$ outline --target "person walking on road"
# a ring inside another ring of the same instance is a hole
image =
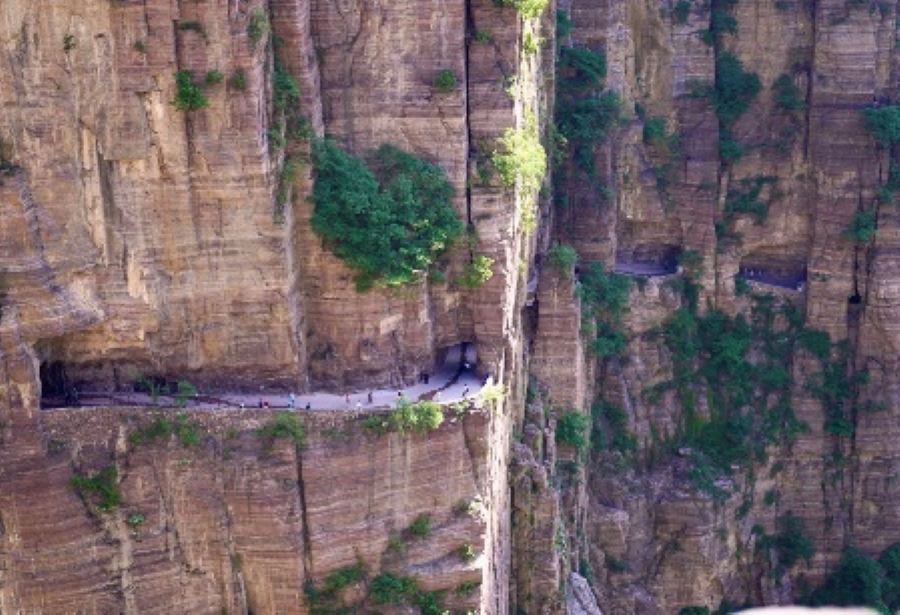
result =
[[[289,405],[290,409],[294,409],[295,407],[295,395],[292,391],[289,396]]]

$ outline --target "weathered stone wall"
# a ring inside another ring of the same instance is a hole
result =
[[[455,590],[465,582],[481,585],[484,569],[487,435],[491,416],[469,413],[426,435],[368,435],[352,413],[305,414],[309,445],[298,453],[290,439],[264,440],[255,433],[274,416],[262,411],[189,411],[188,418],[197,428],[202,443],[186,447],[174,439],[135,445],[127,437],[159,416],[173,419],[176,413],[142,409],[86,408],[45,413],[27,430],[15,431],[2,450],[28,451],[19,460],[4,457],[0,511],[1,604],[15,609],[61,611],[76,603],[89,612],[143,612],[150,610],[205,612],[308,612],[304,588],[310,582],[321,588],[327,575],[363,560],[368,580],[349,587],[341,597],[347,604],[364,600],[366,584],[383,571],[414,577],[426,591],[447,590],[447,606],[475,609],[482,591],[461,595]],[[115,466],[123,502],[113,513],[92,513],[69,483],[74,475],[91,475],[107,466]],[[389,539],[399,537],[419,514],[430,514],[433,531],[423,539],[406,539],[405,554],[389,548]],[[458,553],[465,544],[473,548],[477,558],[467,562]],[[472,512],[459,509],[474,501]]]

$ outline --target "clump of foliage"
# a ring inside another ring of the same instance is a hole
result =
[[[460,547],[457,550],[458,555],[463,561],[468,563],[473,561],[478,557],[472,545],[470,544],[465,544]]]
[[[458,80],[454,71],[450,69],[444,69],[438,73],[433,82],[434,89],[440,92],[447,93],[453,91],[458,85]]]
[[[207,72],[205,76],[205,83],[208,85],[215,85],[222,82],[224,79],[224,75],[219,71],[214,69]]]
[[[675,23],[682,25],[687,24],[688,22],[692,5],[689,0],[678,0],[673,8],[672,16]]]
[[[790,304],[774,305],[774,298],[767,295],[753,295],[750,321],[742,314],[732,317],[715,309],[698,316],[696,304],[689,302],[663,324],[659,333],[671,355],[672,378],[646,390],[649,404],[658,403],[662,392],[673,391],[684,411],[683,421],[673,439],[673,446],[690,447],[693,466],[691,477],[696,487],[717,498],[727,495],[716,483],[719,478],[730,475],[735,467],[745,467],[765,459],[767,446],[790,441],[806,428],[795,416],[791,402],[791,362],[802,326],[802,319]],[[705,396],[707,413],[700,416],[698,399],[701,394]]]
[[[478,30],[475,35],[475,40],[480,43],[485,44],[491,44],[494,40],[494,36],[491,30],[485,29],[481,30]]]
[[[560,275],[566,278],[571,278],[574,267],[578,261],[578,253],[571,245],[557,244],[550,249],[548,253],[548,263],[559,271]]]
[[[366,580],[368,572],[366,564],[359,558],[355,565],[342,568],[334,572],[325,578],[321,588],[317,588],[314,584],[308,583],[305,588],[307,598],[314,612],[342,612],[343,605],[340,600],[340,592],[346,588]]]
[[[389,573],[385,573],[374,578],[371,587],[371,596],[374,602],[380,604],[401,605],[415,597],[419,590],[415,579],[399,576]]]
[[[421,401],[413,402],[406,400],[401,400],[388,419],[392,430],[402,433],[413,432],[425,432],[434,430],[440,427],[444,419],[443,412],[439,403],[431,401]]]
[[[494,151],[492,159],[495,167],[503,183],[508,186],[514,186],[518,183],[522,195],[532,195],[537,192],[543,182],[547,166],[546,153],[539,139],[537,121],[533,117],[528,119],[525,127],[517,129],[508,128],[503,138],[498,141],[498,148]]]
[[[805,111],[806,105],[801,90],[795,83],[793,78],[787,74],[783,74],[774,82],[772,88],[775,94],[775,103],[778,108],[790,113]]]
[[[587,97],[569,101],[561,100],[557,112],[557,127],[561,134],[572,144],[588,144],[592,142],[605,139],[610,131],[619,124],[622,108],[621,101],[617,93],[609,91],[604,93],[598,97]]]
[[[236,69],[229,78],[227,84],[231,89],[242,91],[246,89],[246,77],[243,69]]]
[[[151,444],[159,440],[167,440],[174,435],[182,446],[187,447],[199,446],[201,439],[201,427],[196,423],[190,420],[187,414],[181,413],[174,418],[160,417],[156,419],[149,425],[131,432],[128,437],[129,443],[133,446]]]
[[[843,239],[860,243],[866,243],[874,239],[877,231],[877,211],[873,209],[869,210],[859,210],[855,212],[854,219],[848,227],[842,234]]]
[[[521,16],[526,19],[533,19],[539,17],[544,11],[549,3],[549,0],[495,0],[495,2],[501,6],[510,7],[514,7]]]
[[[564,413],[557,419],[556,428],[556,439],[557,441],[574,447],[579,454],[585,452],[588,446],[588,440],[587,435],[590,425],[590,421],[588,416],[575,410],[571,410]]]
[[[92,503],[99,512],[110,512],[120,505],[122,501],[122,496],[118,486],[118,472],[114,466],[109,466],[102,469],[93,476],[74,476],[71,480],[71,485],[85,501]]]
[[[278,61],[275,67],[274,81],[273,86],[273,104],[276,111],[286,111],[292,105],[296,105],[299,101],[301,93],[299,86],[296,81]]]
[[[621,325],[621,317],[627,306],[631,283],[630,277],[612,273],[607,273],[601,264],[592,263],[588,269],[582,273],[578,293],[582,301],[582,327],[586,335],[593,340],[590,347],[598,356],[606,358],[621,355],[626,350],[627,340]]]
[[[253,11],[247,29],[248,38],[250,39],[251,45],[255,48],[260,41],[267,37],[270,29],[268,14],[263,8],[258,8]]]
[[[494,259],[484,255],[475,255],[460,278],[459,283],[464,287],[470,289],[477,289],[493,277],[493,269]]]
[[[637,438],[629,429],[627,413],[622,407],[604,400],[600,400],[592,405],[592,431],[591,440],[593,449],[599,452],[616,452],[623,455],[629,455],[637,450]]]
[[[200,22],[196,21],[180,21],[177,25],[178,29],[182,31],[192,31],[196,33],[200,36],[207,40],[207,36],[205,31]]]
[[[277,438],[287,438],[293,441],[296,447],[301,449],[305,447],[307,434],[306,427],[302,419],[292,412],[278,412],[267,424],[257,430],[257,435],[261,438],[268,441],[272,441]]]
[[[190,382],[186,380],[181,380],[177,382],[176,405],[182,408],[186,407],[188,399],[197,395],[198,392],[195,386]]]
[[[774,537],[763,536],[760,541],[760,547],[764,549],[775,549],[778,555],[779,577],[786,570],[792,568],[801,558],[808,564],[815,552],[815,546],[802,519],[796,516],[791,511],[777,517],[777,526],[778,532]]]
[[[866,128],[867,128],[879,144],[888,147],[900,142],[900,105],[885,106],[868,108],[862,111]]]
[[[363,419],[363,428],[378,435],[382,435],[389,432],[407,433],[412,432],[426,432],[439,428],[444,419],[443,412],[439,403],[431,401],[411,401],[403,397],[397,404],[396,408],[389,415],[373,414]]]
[[[75,38],[70,32],[64,35],[63,45],[63,49],[65,53],[67,53],[74,49],[77,45]]]
[[[882,594],[884,587],[884,574],[879,564],[875,559],[851,545],[843,552],[838,568],[827,577],[823,586],[814,591],[807,602],[813,606],[861,606],[866,605],[884,608],[882,601]]]
[[[423,539],[429,536],[432,532],[431,517],[426,513],[422,513],[416,517],[407,529],[406,528],[405,534],[413,538]]]
[[[313,230],[330,246],[334,253],[358,271],[357,288],[364,291],[373,285],[396,286],[417,282],[432,263],[463,231],[463,225],[451,203],[453,188],[440,168],[389,145],[382,145],[373,158],[371,168],[362,160],[342,151],[333,140],[321,140],[313,145],[313,161],[316,174],[313,196],[315,211],[312,220]]]
[[[777,183],[777,178],[769,176],[757,176],[742,179],[730,185],[726,198],[723,224],[728,228],[737,216],[748,214],[752,215],[756,224],[763,224],[767,218],[771,200],[762,199],[763,192],[766,186],[771,186]]]
[[[717,59],[715,69],[715,98],[714,103],[715,109],[721,123],[726,126],[730,126],[748,109],[750,104],[761,91],[762,85],[758,75],[745,70],[742,62],[730,52],[721,54]]]
[[[576,90],[591,90],[602,87],[607,74],[607,59],[604,53],[592,50],[586,47],[566,47],[560,47],[558,65],[564,81],[564,88],[567,93]]]
[[[172,104],[180,111],[189,111],[196,110],[208,107],[209,103],[201,90],[197,85],[193,83],[193,75],[191,71],[187,70],[180,70],[175,73],[176,85],[177,88],[176,97]]]

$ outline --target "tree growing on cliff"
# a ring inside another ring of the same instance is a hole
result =
[[[900,106],[886,106],[880,107],[867,108],[862,111],[866,128],[881,145],[890,146],[900,142]]]
[[[316,176],[312,199],[316,205],[311,227],[337,255],[358,271],[357,290],[364,291],[375,285],[393,287],[420,281],[428,268],[463,232],[463,225],[451,203],[453,188],[440,168],[389,145],[383,145],[372,157],[371,169],[363,160],[344,152],[333,140],[322,140],[314,144],[313,159]]]
[[[172,104],[180,111],[190,111],[208,107],[209,103],[201,90],[197,85],[193,83],[193,73],[188,70],[180,70],[175,73],[176,84],[177,90],[175,99]]]

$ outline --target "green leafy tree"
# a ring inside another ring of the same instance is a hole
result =
[[[890,146],[900,142],[900,106],[889,106],[869,108],[862,111],[866,128],[870,131],[875,139],[881,144],[886,146]]]
[[[180,70],[175,73],[176,85],[177,88],[176,97],[173,103],[178,110],[183,111],[190,111],[208,107],[209,103],[198,86],[193,83],[193,73],[188,70]]]
[[[463,233],[463,225],[451,204],[453,190],[442,169],[389,145],[384,145],[375,153],[371,170],[364,161],[341,150],[333,140],[324,140],[314,143],[313,158],[316,176],[313,194],[315,209],[311,227],[337,255],[358,271],[357,288],[362,291],[374,285],[397,286],[419,281],[432,262]]]

